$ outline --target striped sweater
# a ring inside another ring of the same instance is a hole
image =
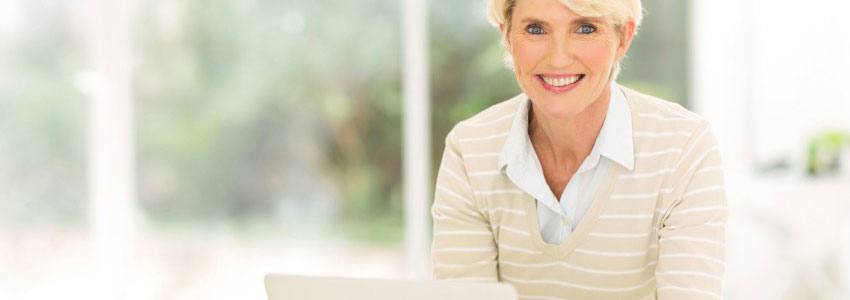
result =
[[[534,198],[518,189],[498,167],[498,155],[510,129],[512,117],[526,96],[522,95],[495,105],[456,125],[448,135],[437,179],[432,214],[434,222],[432,252],[435,279],[499,281],[512,284],[523,299],[720,299],[724,269],[725,227],[727,211],[721,163],[716,140],[705,120],[678,105],[623,88],[632,114],[635,158],[635,167],[631,172],[618,164],[610,164],[608,172],[584,217],[570,236],[559,245],[546,244],[540,235]]]

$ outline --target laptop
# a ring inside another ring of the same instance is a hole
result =
[[[297,275],[269,274],[264,278],[267,295],[269,300],[333,300],[341,299],[396,300],[400,299],[411,300],[507,300],[517,300],[517,294],[513,287],[507,284],[493,282],[489,283],[480,283],[453,281],[423,281],[396,279],[373,279],[301,276]]]

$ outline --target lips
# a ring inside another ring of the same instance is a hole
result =
[[[554,93],[562,93],[570,91],[579,85],[585,77],[585,74],[540,74],[535,76],[542,86],[547,90]]]

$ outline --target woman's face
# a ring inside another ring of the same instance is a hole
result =
[[[613,67],[626,52],[634,32],[634,23],[629,23],[622,34],[604,19],[579,16],[558,0],[517,0],[515,5],[507,38],[508,48],[514,62],[515,75],[520,86],[541,113],[553,119],[569,119],[577,115],[595,101],[609,96],[609,80]]]

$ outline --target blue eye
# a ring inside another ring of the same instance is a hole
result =
[[[583,34],[591,34],[595,32],[596,32],[597,28],[595,26],[586,24],[580,26],[577,32]]]
[[[542,27],[536,24],[531,24],[526,27],[526,32],[533,35],[539,35],[544,33]]]

